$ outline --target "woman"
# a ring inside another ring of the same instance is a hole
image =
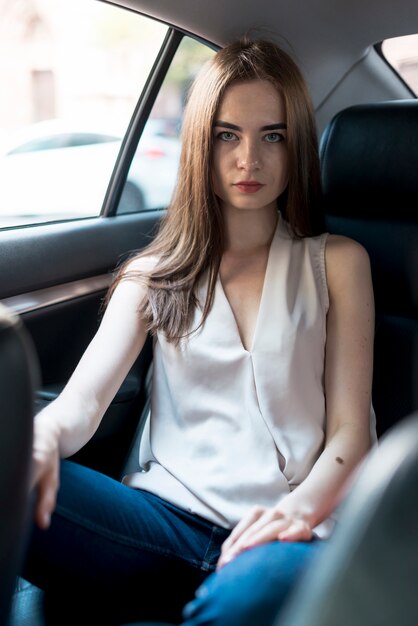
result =
[[[122,267],[112,287],[102,324],[61,396],[36,417],[34,448],[37,526],[31,544],[24,576],[46,590],[50,623],[73,623],[85,601],[83,616],[105,624],[145,618],[180,622],[182,609],[208,574],[216,570],[182,614],[186,625],[271,624],[287,593],[333,526],[331,516],[346,479],[370,447],[370,422],[373,320],[373,299],[368,257],[362,246],[346,238],[320,233],[315,217],[319,191],[319,171],[313,110],[301,73],[287,54],[268,41],[239,41],[218,52],[193,85],[184,119],[183,142],[178,187],[156,240]],[[79,450],[95,432],[108,405],[143,346],[148,331],[154,334],[154,369],[151,417],[141,442],[140,459],[142,471],[126,477],[124,485],[70,462],[58,462]]]

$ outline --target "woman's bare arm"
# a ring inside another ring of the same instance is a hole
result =
[[[72,455],[87,443],[97,429],[105,412],[142,348],[147,335],[146,326],[138,313],[138,308],[146,293],[146,283],[132,280],[122,280],[116,288],[108,305],[98,330],[85,352],[73,374],[59,397],[39,413],[35,418],[33,456],[33,485],[37,487],[38,501],[36,516],[39,526],[48,527],[50,515],[54,507],[58,485],[58,472],[59,458]]]
[[[325,388],[327,417],[325,447],[310,473],[303,483],[271,509],[257,507],[239,524],[225,543],[220,562],[221,566],[241,551],[255,545],[279,539],[285,541],[309,540],[312,535],[312,529],[327,517],[337,505],[346,481],[370,447],[370,418],[373,359],[374,311],[373,293],[368,255],[362,246],[347,238],[338,236],[329,236],[326,251],[326,260],[330,305],[327,320],[327,333],[325,375]]]

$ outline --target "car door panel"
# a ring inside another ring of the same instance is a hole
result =
[[[24,227],[17,229],[7,229],[0,231],[0,299],[6,298],[92,276],[98,276],[113,270],[115,266],[127,252],[143,247],[151,238],[162,211],[148,212],[122,215],[114,217],[86,219]]]
[[[162,212],[155,211],[105,218],[100,218],[0,231],[0,301],[20,315],[33,341],[40,363],[42,384],[38,396],[38,408],[57,397],[97,329],[100,322],[102,301],[117,265],[133,251],[144,247],[151,239]],[[145,375],[151,359],[151,347],[149,343],[131,370],[103,419],[101,426],[92,440],[76,457],[79,461],[117,477],[136,427],[143,400]]]

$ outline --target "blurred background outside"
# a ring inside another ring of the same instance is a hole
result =
[[[74,217],[84,217],[99,214],[108,182],[124,135],[139,97],[167,32],[167,27],[131,12],[92,0],[0,0],[0,196],[0,227]],[[188,87],[201,65],[214,52],[207,47],[186,37],[181,44],[156,102],[131,168],[122,210],[127,211],[160,208],[169,202],[176,175],[179,147],[180,122]]]

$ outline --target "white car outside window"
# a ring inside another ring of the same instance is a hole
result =
[[[122,132],[115,132],[106,128],[83,127],[56,120],[36,124],[21,131],[0,148],[0,221],[6,226],[8,218],[16,225],[17,217],[21,217],[23,223],[28,223],[30,217],[36,218],[61,219],[78,217],[97,216],[100,212],[106,190],[122,141]],[[165,126],[172,128],[171,120],[151,120],[146,127],[131,165],[119,212],[146,210],[165,207],[169,202],[176,178],[180,147],[179,140],[174,130],[170,135],[163,135]],[[154,183],[158,176],[158,186]]]

